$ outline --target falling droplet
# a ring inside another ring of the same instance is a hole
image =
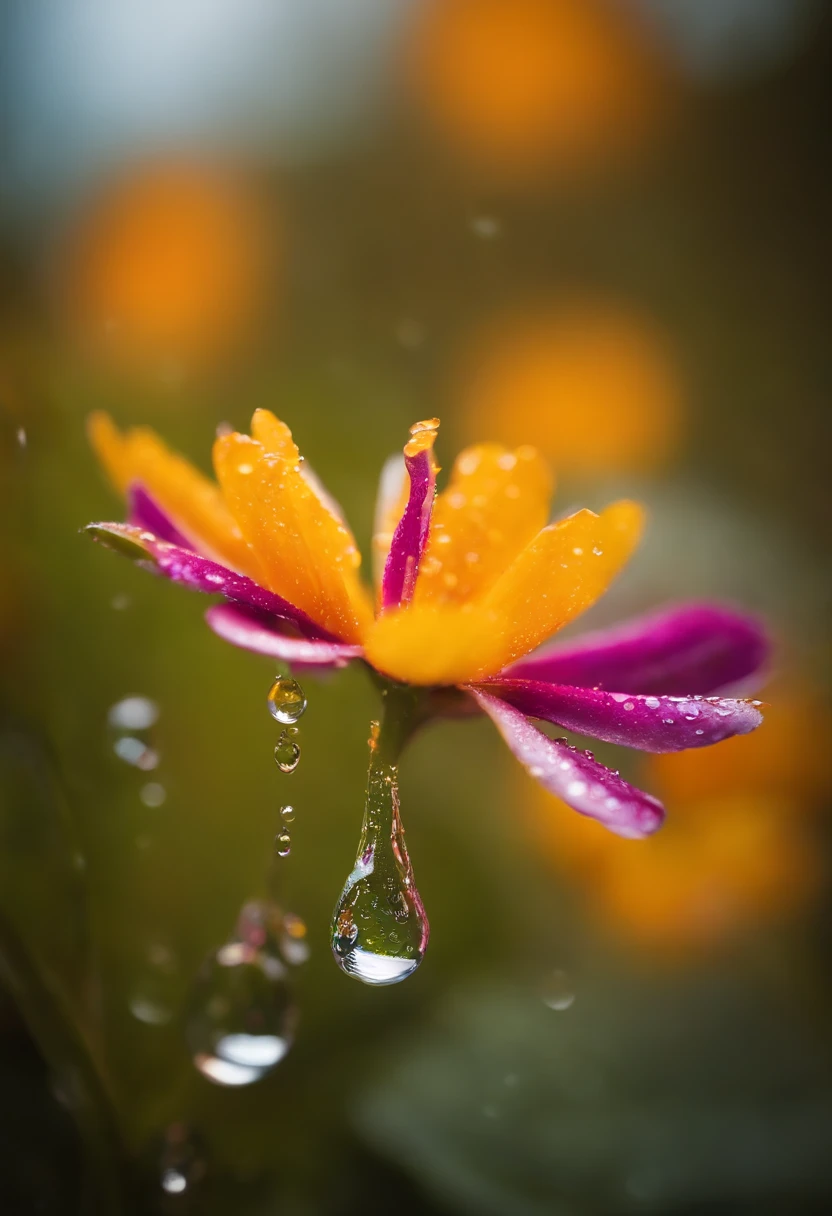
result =
[[[564,1011],[571,1007],[575,999],[575,995],[570,985],[568,976],[565,971],[557,969],[551,972],[544,985],[543,998],[544,1004],[551,1009],[559,1012]]]
[[[378,748],[372,749],[364,819],[355,865],[347,880],[334,913],[331,945],[336,962],[345,973],[369,985],[380,986],[399,982],[413,973],[422,961],[428,944],[429,925],[419,893],[415,885],[400,813],[396,767],[380,759]]]
[[[160,1147],[157,1141],[159,1186],[166,1195],[175,1196],[191,1194],[204,1177],[207,1169],[202,1147],[186,1124],[182,1123],[175,1123],[166,1127]]]
[[[301,752],[300,747],[289,735],[287,731],[283,731],[274,750],[275,761],[281,772],[288,773],[294,772],[298,765]]]
[[[149,698],[142,696],[128,696],[111,706],[108,712],[108,722],[112,728],[125,731],[140,731],[147,730],[155,724],[159,716],[159,709],[157,704]]]
[[[283,830],[275,837],[275,848],[278,856],[283,857],[288,856],[291,850],[291,838],[288,830]]]
[[[303,690],[296,680],[289,676],[279,676],[274,682],[268,694],[267,702],[270,713],[275,720],[284,725],[293,725],[300,719],[307,707],[307,700]]]
[[[293,822],[295,818],[295,809],[290,805],[285,805],[280,810],[280,814],[281,818],[285,823],[289,824]]]
[[[192,992],[186,1026],[186,1035],[195,1066],[207,1079],[224,1086],[244,1086],[259,1080],[274,1068],[287,1052],[293,1040],[296,1013],[284,963],[279,956],[273,920],[280,922],[279,912],[249,903],[241,913],[235,938],[220,948],[206,963],[197,979]]]

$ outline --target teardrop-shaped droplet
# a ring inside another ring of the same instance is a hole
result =
[[[297,768],[301,753],[300,747],[294,740],[290,738],[287,731],[283,731],[274,750],[275,761],[281,772],[290,773]]]
[[[280,676],[274,682],[268,694],[267,702],[270,713],[275,720],[284,725],[291,725],[297,722],[306,710],[307,700],[302,688],[296,680],[288,676]]]
[[[289,832],[284,829],[275,837],[275,848],[278,856],[283,857],[288,856],[291,850],[291,838]]]
[[[286,967],[278,956],[267,915],[259,910],[259,905],[245,905],[238,924],[239,937],[222,946],[205,964],[194,986],[186,1026],[186,1035],[195,1066],[209,1080],[224,1086],[244,1086],[259,1080],[274,1068],[287,1052],[293,1040],[296,1013]]]
[[[334,913],[331,945],[336,962],[345,973],[370,985],[386,985],[399,982],[413,973],[422,961],[429,940],[429,924],[416,886],[405,842],[399,804],[396,767],[380,760],[372,747],[365,813],[355,866],[348,878]]]

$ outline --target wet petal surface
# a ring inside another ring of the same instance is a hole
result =
[[[471,694],[483,710],[492,718],[512,752],[528,771],[546,790],[555,795],[573,809],[597,821],[619,836],[638,839],[649,835],[662,825],[664,809],[658,800],[634,787],[590,756],[564,741],[550,739],[539,730],[519,711],[496,697],[472,689]]]
[[[762,723],[760,709],[749,701],[723,698],[674,697],[620,693],[528,680],[497,679],[481,686],[481,690],[506,701],[526,715],[551,722],[568,730],[607,742],[653,752],[672,752],[711,745],[735,735],[747,734]]]
[[[311,666],[344,667],[351,659],[361,657],[361,648],[338,642],[294,637],[281,631],[280,623],[263,612],[233,604],[217,604],[208,609],[205,615],[206,622],[215,634],[233,645],[297,665]]]
[[[771,647],[762,625],[753,617],[717,604],[694,603],[673,607],[638,618],[606,630],[592,632],[572,641],[554,644],[507,669],[506,676],[609,689],[625,688],[635,693],[710,695],[750,678],[764,666]]]

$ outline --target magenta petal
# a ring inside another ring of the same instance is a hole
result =
[[[507,669],[506,676],[556,683],[610,689],[626,689],[641,694],[706,695],[734,686],[760,670],[769,655],[769,642],[761,624],[752,617],[716,604],[694,603],[675,607],[638,618],[611,629],[586,634],[571,642],[553,644]]]
[[[191,544],[178,529],[170,518],[140,483],[132,483],[127,489],[128,522],[139,529],[151,532],[158,540],[166,542],[188,549],[192,548]]]
[[[405,453],[405,462],[410,482],[409,496],[402,516],[394,532],[382,579],[381,594],[382,607],[387,608],[410,602],[412,597],[421,557],[427,541],[434,497],[436,474],[432,450],[428,448],[411,457]]]
[[[337,642],[293,637],[281,632],[277,622],[266,614],[234,604],[216,604],[206,611],[205,618],[212,631],[224,640],[236,646],[294,664],[310,666],[344,667],[351,659],[361,657],[362,648]]]
[[[664,817],[664,808],[658,800],[634,787],[590,756],[564,741],[550,739],[539,730],[519,711],[500,699],[471,688],[471,694],[483,710],[490,715],[511,750],[531,775],[548,791],[580,813],[596,820],[617,835],[634,839],[646,837],[660,827]]]
[[[249,578],[198,554],[189,549],[163,541],[149,531],[129,524],[99,523],[86,526],[94,538],[146,564],[151,569],[194,590],[222,596],[293,624],[307,637],[330,641],[337,641],[302,612],[279,596]]]
[[[652,752],[671,752],[710,745],[735,735],[748,733],[761,724],[762,716],[757,705],[751,701],[721,698],[672,697],[621,693],[534,681],[497,678],[483,683],[479,688],[507,702],[526,715],[551,722],[568,730],[607,742]]]

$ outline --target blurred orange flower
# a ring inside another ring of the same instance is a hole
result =
[[[410,48],[412,77],[419,100],[449,141],[485,166],[505,176],[527,175],[548,164],[567,169],[639,146],[668,112],[668,69],[634,14],[607,0],[434,0],[421,7]]]
[[[828,749],[830,721],[811,689],[794,687],[774,693],[763,726],[754,734],[733,738],[704,751],[646,756],[643,762],[652,783],[671,811],[662,831],[634,848],[596,829],[592,822],[558,812],[555,799],[542,797],[535,786],[530,825],[542,842],[546,856],[581,882],[596,914],[608,928],[634,942],[670,954],[711,946],[757,923],[772,923],[808,904],[826,878],[813,814],[832,789]]]
[[[133,365],[157,367],[166,360],[187,367],[231,354],[249,336],[262,309],[269,276],[270,243],[263,209],[253,190],[235,176],[210,166],[181,162],[158,162],[135,168],[103,189],[71,232],[64,267],[64,297],[71,325],[85,343]]]
[[[635,313],[607,302],[573,301],[507,317],[485,326],[473,339],[459,363],[455,396],[460,402],[465,427],[505,443],[515,443],[518,435],[531,436],[560,472],[587,474],[651,470],[670,460],[682,438],[685,408],[680,375],[665,337],[657,327]]]

